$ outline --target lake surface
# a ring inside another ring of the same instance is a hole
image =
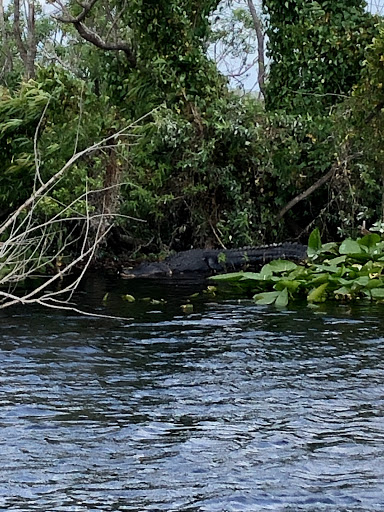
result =
[[[0,510],[52,512],[89,511],[180,511],[184,512],[311,511],[384,511],[384,306],[331,306],[312,309],[300,304],[285,310],[255,306],[251,301],[219,299],[208,294],[194,299],[194,311],[187,314],[180,307],[192,293],[203,290],[205,283],[123,281],[90,277],[75,298],[80,307],[106,314],[127,317],[123,320],[91,318],[64,312],[31,308],[17,308],[0,313]],[[123,301],[120,295],[129,293],[138,298],[167,299],[165,305],[138,301],[132,304]],[[108,290],[107,302],[101,301]]]

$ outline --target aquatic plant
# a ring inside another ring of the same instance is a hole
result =
[[[371,233],[361,238],[355,239],[347,238],[341,243],[330,243],[322,244],[319,230],[315,229],[311,234],[308,241],[307,260],[299,264],[285,260],[276,260],[264,265],[259,272],[239,272],[214,276],[210,279],[220,282],[224,282],[251,293],[257,304],[274,304],[283,308],[291,299],[305,298],[310,303],[316,303],[328,300],[339,300],[343,301],[367,299],[373,301],[384,301],[384,240],[376,233]]]

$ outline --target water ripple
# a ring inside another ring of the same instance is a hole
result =
[[[249,302],[206,303],[200,312],[181,317],[178,309],[155,317],[141,312],[133,322],[89,321],[58,313],[0,318],[0,449],[3,457],[0,472],[0,510],[20,511],[155,511],[208,512],[221,511],[347,512],[384,511],[384,408],[383,331],[382,310],[310,310],[303,308],[281,311],[258,307]]]

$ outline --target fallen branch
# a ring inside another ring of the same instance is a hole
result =
[[[114,215],[103,210],[94,214],[90,198],[92,194],[97,194],[122,186],[120,182],[98,190],[86,190],[67,205],[62,204],[59,212],[47,220],[39,221],[39,212],[41,212],[41,202],[53,189],[75,162],[85,155],[114,145],[112,141],[118,140],[119,144],[132,145],[128,138],[125,143],[123,139],[130,136],[130,131],[153,112],[153,110],[119,131],[74,154],[59,171],[43,183],[39,167],[40,163],[38,156],[37,139],[39,134],[35,133],[34,146],[36,168],[35,172],[34,189],[28,199],[10,215],[8,219],[0,226],[0,235],[4,240],[0,245],[0,310],[16,304],[39,304],[52,308],[70,310],[79,313],[79,309],[70,305],[69,302],[92,261],[99,245],[105,238],[112,228],[110,220]],[[31,290],[18,294],[16,288],[18,283],[46,270],[47,266],[56,266],[57,272],[46,279]],[[69,263],[62,267],[57,264],[68,251],[80,243],[77,255]],[[81,270],[63,286],[63,279],[81,266]],[[81,201],[83,213],[75,206]],[[92,316],[113,318],[107,315],[96,314]],[[83,230],[77,229],[80,221],[83,225]],[[41,122],[37,126],[37,132],[41,126]],[[88,316],[92,313],[82,312]],[[76,220],[76,228],[72,227]],[[8,290],[3,289],[8,285]]]
[[[276,218],[276,221],[278,221],[294,206],[301,201],[306,198],[319,188],[325,183],[333,177],[333,176],[340,167],[345,167],[350,161],[362,156],[362,152],[358,152],[349,156],[348,153],[341,161],[333,164],[331,169],[322,177],[318,180],[306,190],[302,193],[298,195],[289,202],[279,213]],[[344,150],[346,154],[346,152],[346,148],[344,146]]]
[[[278,214],[275,221],[279,221],[291,208],[314,192],[316,190],[319,188],[333,176],[335,172],[335,168],[333,166],[332,169],[316,182],[312,185],[305,191],[294,198],[285,206],[282,209]]]

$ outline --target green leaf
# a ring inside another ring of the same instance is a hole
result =
[[[384,280],[382,279],[370,279],[366,286],[366,289],[370,289],[382,287],[384,286]]]
[[[321,284],[329,282],[330,274],[326,273],[323,273],[313,278],[312,280],[308,281],[308,286],[310,287],[314,286],[318,286]]]
[[[323,283],[323,284],[319,286],[310,292],[311,293],[307,296],[307,300],[310,302],[321,302],[325,300],[326,296],[326,288],[328,287],[328,283]]]
[[[347,286],[343,286],[337,289],[333,292],[335,296],[341,295],[344,296],[350,296],[351,292],[350,288],[346,287]]]
[[[277,307],[286,307],[289,301],[289,297],[287,288],[284,288],[280,293],[276,299],[275,303]]]
[[[322,249],[322,253],[327,252],[332,252],[333,249],[337,248],[337,245],[339,245],[335,242],[328,242],[330,243],[323,244]]]
[[[259,294],[254,295],[253,299],[255,300],[257,304],[262,305],[268,305],[273,304],[279,295],[280,293],[279,291],[275,291],[273,292],[266,292]]]
[[[340,271],[341,269],[342,268],[336,265],[319,264],[315,266],[314,272],[323,272],[336,273]]]
[[[232,273],[228,273],[212,276],[209,278],[210,280],[223,281],[240,281],[243,277],[245,273],[243,272],[236,272]]]
[[[265,264],[260,271],[260,275],[262,275],[262,279],[265,280],[269,279],[273,275],[273,271],[270,263],[266,264]]]
[[[338,265],[345,262],[347,257],[346,255],[344,255],[331,259],[327,260],[326,259],[324,263],[326,263],[332,266],[333,265]]]
[[[283,279],[278,281],[274,287],[276,290],[280,291],[284,289],[285,288],[287,288],[290,293],[295,293],[296,291],[303,282],[304,281],[291,280]]]
[[[384,288],[374,288],[370,290],[371,296],[375,299],[384,299]]]
[[[352,283],[356,285],[363,286],[361,287],[366,287],[368,284],[370,280],[369,276],[362,276],[358,278],[353,280]]]
[[[353,254],[358,254],[362,252],[362,250],[358,242],[354,240],[350,239],[345,239],[341,244],[339,248],[339,254],[344,254],[349,255]]]
[[[280,259],[276,259],[278,260],[274,260],[269,263],[269,268],[274,272],[282,272],[291,271],[296,269],[298,265],[291,261]]]
[[[358,241],[359,245],[365,246],[369,248],[370,249],[374,249],[379,242],[381,241],[381,236],[376,233],[372,233],[365,236],[361,239]]]
[[[135,297],[129,294],[125,294],[127,295],[123,295],[122,298],[125,301],[131,303],[136,301]]]
[[[321,251],[322,247],[320,232],[318,228],[316,228],[316,229],[312,231],[309,237],[308,242],[308,246],[307,253],[309,258],[313,258],[315,256]]]
[[[244,272],[241,281],[249,280],[254,281],[261,281],[265,280],[265,276],[262,275],[264,274],[253,272]]]
[[[193,304],[184,304],[180,306],[181,310],[185,313],[193,313],[194,309],[194,308]]]

